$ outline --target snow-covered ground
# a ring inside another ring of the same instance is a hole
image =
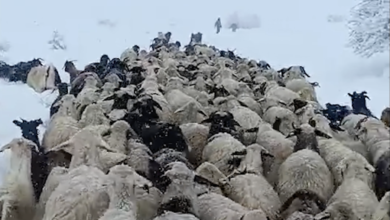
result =
[[[367,105],[378,117],[384,108],[389,105],[389,54],[384,54],[367,59],[360,58],[345,47],[348,35],[345,22],[351,7],[357,3],[353,0],[338,1],[334,0],[321,1],[299,0],[276,0],[272,1],[260,0],[233,1],[229,0],[217,0],[213,1],[199,0],[194,4],[179,4],[172,0],[149,2],[122,1],[117,3],[100,0],[87,0],[81,1],[69,0],[59,5],[47,0],[24,1],[20,0],[0,0],[0,42],[9,42],[9,50],[5,55],[6,61],[12,64],[21,61],[39,57],[56,65],[61,72],[62,79],[68,82],[68,76],[61,70],[66,59],[77,60],[76,65],[82,69],[86,63],[98,60],[103,52],[112,57],[118,57],[123,50],[137,43],[142,48],[148,48],[152,38],[160,31],[171,31],[173,40],[180,40],[183,44],[188,42],[191,32],[203,32],[203,42],[225,49],[235,49],[240,56],[266,60],[276,69],[293,65],[303,65],[311,76],[310,80],[319,82],[318,96],[322,104],[329,102],[350,105],[350,99],[346,93],[356,91],[367,91],[371,99]],[[48,117],[48,106],[57,94],[37,94],[25,85],[6,83],[0,80],[0,146],[21,135],[19,130],[11,121],[19,118],[34,119],[41,117],[45,121]],[[217,16],[223,18],[235,12],[242,14],[257,14],[261,22],[261,28],[249,30],[238,30],[235,34],[224,28],[218,36],[213,28]],[[52,51],[47,43],[55,30],[64,35],[67,51]],[[116,25],[102,25],[102,20]],[[335,21],[329,22],[329,17],[338,17]]]

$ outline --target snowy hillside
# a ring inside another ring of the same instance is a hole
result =
[[[235,49],[240,56],[266,60],[276,69],[293,65],[302,65],[312,77],[308,80],[319,82],[321,87],[318,91],[319,101],[323,104],[327,102],[343,104],[351,104],[347,92],[366,90],[371,98],[367,105],[378,116],[384,108],[389,105],[389,83],[388,54],[365,60],[354,55],[350,49],[345,48],[348,34],[344,23],[328,23],[329,15],[340,17],[347,17],[350,8],[355,2],[351,0],[341,2],[334,0],[329,1],[289,0],[259,1],[248,0],[244,3],[235,1],[215,1],[209,6],[209,1],[201,0],[190,6],[179,6],[176,1],[157,1],[150,5],[146,2],[122,1],[121,3],[107,4],[107,1],[85,0],[81,5],[80,1],[70,0],[60,6],[54,5],[49,0],[24,1],[18,0],[10,1],[2,0],[0,10],[0,42],[7,41],[10,45],[9,51],[4,55],[11,64],[21,61],[39,57],[54,64],[61,72],[62,79],[68,82],[68,77],[62,70],[65,59],[74,59],[78,68],[83,68],[87,63],[98,60],[101,54],[105,53],[112,57],[118,57],[123,50],[137,43],[142,49],[148,48],[151,39],[160,31],[171,31],[173,40],[178,40],[185,44],[189,39],[190,32],[203,32],[203,42],[222,48]],[[12,120],[20,118],[35,119],[40,117],[45,121],[48,117],[48,106],[57,94],[36,94],[25,85],[8,84],[1,80],[0,85],[0,105],[2,113],[0,119],[0,145],[7,143],[10,139],[21,136],[18,128],[12,124]],[[217,35],[212,27],[218,16],[223,17],[236,11],[240,13],[257,14],[261,21],[261,28],[251,30],[239,30],[233,33],[225,29]],[[52,51],[47,43],[55,30],[63,34],[67,47],[66,51]],[[103,26],[101,20],[109,21],[113,25]],[[14,11],[18,11],[18,16],[14,17]]]

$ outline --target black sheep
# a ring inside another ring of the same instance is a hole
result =
[[[38,202],[49,173],[48,166],[48,159],[44,151],[41,147],[39,143],[38,131],[37,127],[42,124],[42,120],[40,119],[35,120],[31,121],[27,121],[21,118],[21,121],[15,120],[12,122],[16,125],[21,128],[23,137],[33,142],[37,145],[38,151],[34,150],[31,151],[31,179],[34,190],[35,199],[37,203]]]
[[[57,86],[59,93],[58,97],[54,100],[50,108],[50,117],[51,117],[56,113],[57,113],[60,107],[61,106],[56,104],[61,100],[61,98],[64,96],[69,93],[68,88],[68,84],[66,83],[61,83],[57,85]]]
[[[210,114],[209,118],[205,119],[200,123],[211,123],[209,132],[208,137],[209,138],[216,134],[224,132],[230,134],[237,139],[239,139],[239,134],[236,129],[235,126],[240,126],[238,122],[234,120],[234,116],[229,112],[218,111]]]

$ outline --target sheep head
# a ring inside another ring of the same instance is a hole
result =
[[[66,60],[64,64],[63,68],[65,72],[70,73],[76,71],[77,71],[77,70],[74,63],[75,60],[70,61]]]
[[[358,113],[362,110],[366,110],[367,108],[366,103],[366,99],[371,99],[366,95],[367,93],[368,92],[364,91],[360,93],[357,93],[355,90],[352,94],[350,93],[347,94],[351,97],[352,107],[354,111],[354,112]]]
[[[28,121],[21,119],[21,121],[15,120],[13,120],[13,123],[20,128],[22,132],[22,136],[27,139],[32,141],[39,146],[39,142],[38,131],[37,127],[43,123],[41,119],[39,119]]]
[[[0,153],[5,151],[6,150],[11,150],[17,159],[18,158],[31,158],[31,153],[32,151],[39,152],[37,145],[33,142],[27,139],[23,138],[15,138],[17,139],[13,139],[12,141],[0,148]]]
[[[236,130],[235,126],[240,126],[240,125],[234,118],[233,114],[229,112],[217,111],[210,114],[209,118],[205,119],[200,123],[211,123],[209,134],[208,136],[209,138],[218,133],[224,132],[229,133],[233,135],[234,134],[235,135]]]
[[[332,138],[331,136],[315,128],[316,127],[316,123],[313,119],[309,124],[303,124],[299,127],[297,129],[293,123],[293,125],[294,131],[293,131],[285,137],[287,138],[291,138],[289,137],[295,136],[297,137],[297,141],[294,147],[294,152],[296,152],[303,149],[310,149],[314,151],[319,153],[318,144],[316,137],[317,136],[323,137],[328,139]]]
[[[159,118],[156,111],[155,107],[161,110],[162,110],[162,108],[160,104],[154,100],[152,96],[146,95],[148,96],[141,97],[138,101],[134,103],[132,109],[131,107],[130,112],[134,112],[134,111],[138,110],[139,114],[143,117],[145,117],[149,119],[157,119]]]
[[[110,60],[109,56],[105,54],[103,54],[100,59],[100,64],[102,67],[106,67],[108,64]]]

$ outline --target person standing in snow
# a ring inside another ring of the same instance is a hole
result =
[[[219,17],[215,23],[215,28],[217,29],[217,33],[216,31],[217,35],[219,33],[221,28],[222,28],[222,26],[220,18]]]

